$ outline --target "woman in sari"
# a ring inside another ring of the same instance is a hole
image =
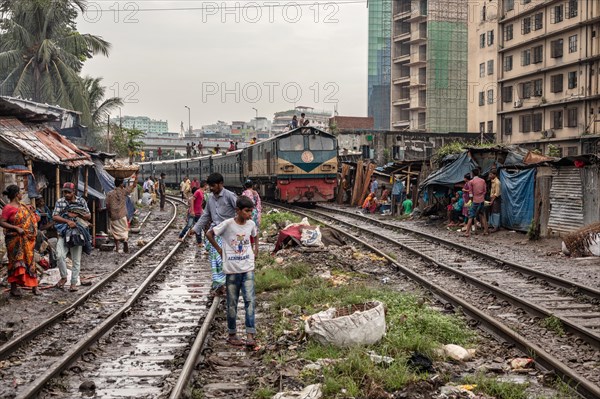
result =
[[[5,240],[7,249],[8,261],[8,281],[11,285],[10,295],[17,297],[22,295],[19,286],[32,287],[32,293],[39,296],[38,282],[34,258],[34,250],[37,233],[37,224],[39,220],[39,216],[30,208],[20,203],[22,195],[17,185],[9,185],[3,193],[11,201],[3,209],[0,218],[0,226],[5,229]]]
[[[253,183],[249,180],[245,182],[244,187],[245,189],[241,195],[246,196],[253,200],[255,206],[252,215],[252,219],[255,223],[258,229],[260,229],[261,216],[262,212],[262,206],[260,197],[257,191],[253,187]]]
[[[375,213],[378,205],[378,203],[374,192],[371,192],[366,198],[363,203],[362,208],[364,212]]]

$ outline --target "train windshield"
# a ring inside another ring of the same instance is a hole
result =
[[[293,136],[286,137],[279,140],[279,149],[282,151],[304,151],[304,136],[298,135],[291,135]]]
[[[309,137],[309,150],[334,150],[334,142],[333,138],[320,135],[313,135]]]

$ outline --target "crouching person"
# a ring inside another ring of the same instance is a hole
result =
[[[227,310],[228,343],[235,346],[246,346],[253,349],[256,345],[255,336],[256,331],[255,324],[255,300],[254,277],[255,257],[258,253],[258,242],[256,225],[252,220],[254,205],[253,201],[245,196],[240,196],[236,202],[235,217],[226,220],[207,232],[206,237],[211,244],[221,256],[223,260],[223,270],[226,276]],[[238,338],[236,326],[237,314],[237,307],[240,291],[244,299],[245,313],[245,323],[247,338],[245,342]],[[216,241],[215,236],[221,236],[223,247]]]

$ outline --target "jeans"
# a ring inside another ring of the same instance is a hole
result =
[[[56,249],[57,263],[60,272],[61,278],[66,278],[67,276],[66,257],[70,250],[72,261],[72,266],[71,285],[76,285],[78,280],[80,268],[82,251],[82,246],[76,246],[69,248],[66,245],[64,237],[59,237],[58,240]]]
[[[255,301],[254,278],[254,271],[244,273],[230,274],[226,275],[227,303],[227,324],[228,330],[231,335],[236,334],[237,308],[240,290],[241,290],[244,301],[245,309],[245,321],[246,333],[256,334],[255,323]]]
[[[187,216],[187,220],[186,224],[183,229],[179,234],[179,238],[184,238],[190,228],[194,226],[197,221],[199,220],[200,216],[191,216],[189,213]],[[199,245],[202,241],[202,233],[198,234],[196,234],[196,241]]]
[[[499,228],[500,224],[500,213],[491,213],[490,216],[489,221],[489,225],[493,227],[494,228]]]

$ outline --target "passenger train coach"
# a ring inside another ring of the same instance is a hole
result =
[[[328,201],[334,198],[337,181],[338,164],[337,159],[338,150],[336,137],[313,127],[308,126],[295,129],[239,150],[221,154],[192,158],[139,163],[141,167],[140,173],[144,179],[149,176],[157,176],[165,172],[167,185],[177,187],[185,176],[205,180],[212,172],[220,172],[224,177],[225,186],[238,194],[242,192],[244,182],[250,180],[259,186],[259,192],[263,197],[290,203],[307,203]]]

